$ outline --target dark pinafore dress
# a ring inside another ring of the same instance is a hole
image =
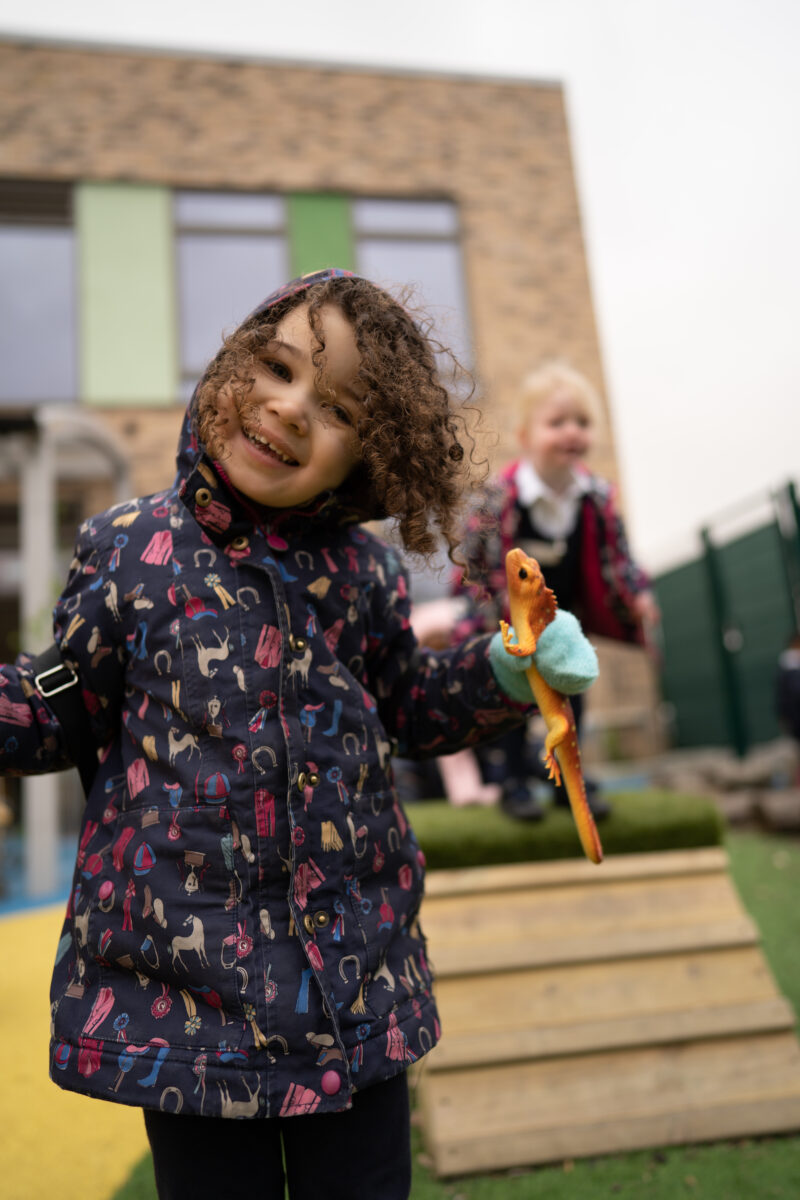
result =
[[[579,589],[582,531],[579,513],[572,531],[566,537],[554,538],[544,533],[535,523],[528,508],[518,504],[519,519],[514,544],[539,562],[547,586],[554,591],[560,608],[570,612],[575,612]],[[502,783],[504,789],[512,792],[530,779],[545,779],[547,774],[541,759],[541,743],[531,737],[525,726],[516,728],[480,748],[478,752],[485,781]],[[583,696],[578,695],[571,698],[577,725],[580,729]]]

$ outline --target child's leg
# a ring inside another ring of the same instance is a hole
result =
[[[542,763],[529,761],[530,753],[525,726],[520,726],[509,731],[481,747],[484,779],[499,782],[502,792],[499,806],[506,814],[519,819],[540,820],[545,813],[530,789],[535,778],[547,776]]]
[[[471,749],[465,749],[451,755],[443,756],[436,761],[438,766],[448,801],[455,806],[478,805],[492,805],[499,801],[502,789],[499,784],[483,782],[477,758]]]
[[[236,1194],[251,1194],[262,1200],[285,1200],[284,1179],[279,1120],[230,1119],[166,1113],[147,1109],[144,1114],[146,1129],[152,1152],[157,1190],[159,1200],[185,1200],[189,1197],[226,1197]]]
[[[354,1094],[352,1108],[346,1112],[281,1119],[290,1200],[408,1200],[411,1182],[410,1122],[406,1073],[402,1072],[391,1079]]]

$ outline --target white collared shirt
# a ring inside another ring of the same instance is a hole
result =
[[[582,497],[589,489],[590,484],[587,476],[573,472],[572,481],[563,492],[556,493],[542,480],[528,460],[523,460],[516,469],[514,479],[520,504],[528,508],[533,522],[543,534],[554,539],[566,539],[575,527]]]

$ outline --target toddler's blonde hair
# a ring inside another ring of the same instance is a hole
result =
[[[552,398],[555,393],[565,393],[579,405],[592,425],[598,427],[602,417],[602,407],[598,393],[586,377],[562,360],[552,359],[544,362],[523,379],[520,390],[520,419],[522,424],[527,423],[541,405]]]

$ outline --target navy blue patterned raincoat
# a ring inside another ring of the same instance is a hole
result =
[[[426,946],[417,920],[423,888],[423,855],[393,788],[390,757],[439,755],[507,729],[522,716],[497,687],[488,660],[488,635],[440,654],[419,650],[410,626],[406,577],[395,551],[349,516],[334,494],[298,511],[273,510],[262,520],[234,494],[196,440],[187,420],[180,449],[177,484],[166,492],[119,505],[82,526],[67,586],[55,609],[55,639],[78,670],[102,761],[85,809],[73,885],[52,981],[51,1077],[63,1087],[119,1102],[209,1116],[264,1117],[341,1110],[352,1092],[394,1075],[433,1047],[439,1032]],[[45,771],[66,765],[63,734],[33,685],[27,657],[0,671],[2,770]]]

